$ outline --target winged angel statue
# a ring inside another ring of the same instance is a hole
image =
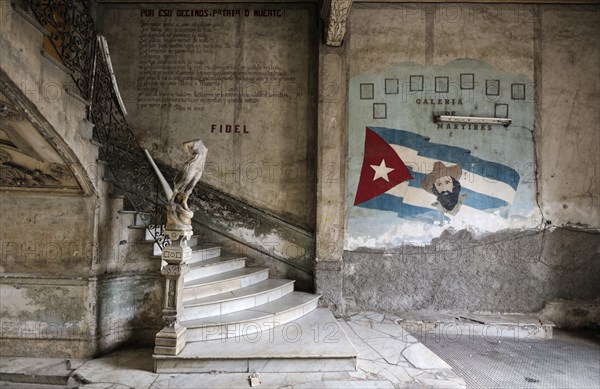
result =
[[[184,163],[175,178],[173,188],[171,188],[157,166],[147,150],[143,150],[154,169],[160,181],[166,196],[169,200],[167,204],[167,218],[165,230],[170,231],[192,231],[191,221],[193,214],[187,203],[189,196],[202,175],[208,150],[200,139],[195,139],[183,143],[183,147],[189,157]]]

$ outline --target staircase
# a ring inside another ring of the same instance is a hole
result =
[[[329,310],[324,308],[317,308],[319,296],[294,290],[294,280],[269,278],[269,268],[246,267],[246,256],[235,254],[223,254],[219,245],[199,241],[199,236],[193,236],[189,242],[193,257],[188,261],[189,271],[184,277],[182,326],[186,327],[187,346],[176,356],[154,355],[156,373],[245,372],[291,372],[352,371],[356,369],[356,358],[358,353]],[[153,244],[153,257],[159,261],[161,250],[147,229],[145,240],[139,243]],[[130,228],[146,228],[139,224]]]
[[[247,267],[244,255],[222,254],[220,245],[200,241],[196,235],[189,242],[194,255],[187,262],[190,271],[184,277],[182,325],[186,328],[186,345],[177,356],[154,355],[155,371],[161,373],[211,372],[298,372],[351,371],[356,369],[357,352],[336,320],[328,309],[318,308],[319,296],[294,290],[294,280],[269,279],[269,268]],[[149,194],[148,188],[154,188],[152,166],[131,166],[133,161],[143,155],[127,126],[116,88],[111,81],[112,69],[102,59],[102,44],[93,31],[89,44],[96,45],[92,55],[97,59],[92,74],[75,73],[81,78],[94,83],[93,93],[84,87],[84,99],[76,93],[64,102],[69,104],[59,110],[42,112],[49,115],[65,112],[70,115],[63,128],[83,128],[86,137],[77,135],[72,142],[85,160],[89,175],[95,178],[98,193],[102,196],[111,193],[116,205],[126,203],[140,209],[146,209],[155,196]],[[112,246],[122,245],[119,252],[135,257],[144,245],[153,245],[152,261],[145,263],[145,272],[155,274],[161,251],[147,227],[149,214],[131,211],[119,211],[122,215],[133,213],[133,224],[130,228],[144,230],[144,237],[137,248],[131,247],[127,239],[112,241]],[[39,54],[53,65],[42,67],[58,85],[70,84],[69,90],[75,90],[73,71],[51,56]],[[37,45],[49,22],[40,23],[27,11],[15,6],[15,18],[22,18],[30,24]],[[119,254],[118,262],[106,264],[108,271],[141,270],[135,260],[121,262]],[[47,3],[27,2],[43,8]],[[31,52],[40,52],[39,47],[32,44]],[[95,119],[92,124],[81,117]],[[53,122],[62,123],[59,119],[51,117]],[[66,11],[68,7],[53,12]]]

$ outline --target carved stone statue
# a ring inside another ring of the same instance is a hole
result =
[[[181,204],[185,210],[189,210],[187,202],[190,194],[202,175],[207,154],[207,149],[200,139],[190,141],[186,142],[182,145],[190,157],[183,165],[181,169],[174,179],[174,192],[171,201]]]
[[[156,336],[154,353],[168,355],[177,355],[182,350],[186,343],[186,329],[179,321],[183,307],[182,298],[182,292],[184,275],[189,269],[186,262],[191,258],[192,250],[187,244],[193,233],[191,222],[194,213],[189,209],[187,202],[190,194],[202,175],[207,154],[207,149],[201,140],[197,139],[183,143],[183,148],[190,156],[184,163],[175,178],[172,190],[146,149],[145,153],[159,179],[168,200],[167,207],[167,219],[164,234],[171,239],[171,244],[162,248],[161,259],[167,263],[160,272],[166,277],[165,298],[165,303],[163,311],[163,319],[165,326]]]
[[[187,203],[190,194],[202,175],[207,154],[207,149],[200,139],[196,139],[183,143],[184,150],[191,156],[184,163],[181,169],[174,179],[174,186],[172,190],[168,184],[146,149],[145,152],[150,162],[155,170],[164,190],[166,196],[169,200],[167,204],[167,219],[165,230],[174,231],[192,231],[191,221],[193,214]]]

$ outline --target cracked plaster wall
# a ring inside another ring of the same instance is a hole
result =
[[[76,155],[92,187],[89,195],[65,195],[54,192],[2,191],[0,197],[0,355],[7,355],[85,358],[93,356],[100,349],[106,349],[130,340],[147,341],[161,326],[156,322],[162,307],[162,283],[158,272],[159,262],[150,260],[148,253],[144,256],[130,244],[144,237],[126,227],[133,223],[132,216],[118,213],[123,205],[121,199],[109,199],[110,185],[103,180],[104,168],[97,163],[97,147],[90,143],[92,125],[85,120],[87,106],[64,90],[74,88],[70,75],[41,54],[43,34],[35,25],[28,21],[7,1],[0,1],[0,67],[18,91],[22,105],[36,111]]]
[[[600,295],[599,242],[600,215],[598,209],[599,186],[598,73],[600,53],[598,7],[509,5],[501,6],[453,5],[445,10],[418,5],[356,6],[352,9],[346,46],[335,50],[323,49],[320,91],[320,156],[317,194],[319,242],[317,247],[318,259],[323,261],[320,284],[327,304],[353,309],[372,308],[387,310],[428,309],[455,309],[509,311],[535,311],[551,298],[595,299]],[[408,60],[428,64],[437,64],[464,57],[480,58],[504,71],[523,73],[537,84],[535,138],[538,173],[538,201],[546,221],[569,228],[514,230],[476,237],[467,231],[447,231],[429,244],[421,247],[401,246],[387,251],[373,248],[342,252],[344,224],[345,173],[334,168],[345,166],[343,123],[345,119],[344,74],[351,76]],[[158,308],[160,291],[152,274],[155,263],[123,264],[123,257],[94,249],[94,235],[110,247],[119,247],[112,234],[99,226],[106,226],[116,216],[98,198],[17,196],[2,194],[1,201],[2,228],[2,352],[28,349],[32,354],[86,356],[96,351],[98,311],[107,313],[101,325],[101,347],[109,348],[122,341],[123,327],[110,331],[113,323],[133,323],[128,332]],[[104,193],[92,148],[81,134],[90,130],[80,115],[69,116],[64,112],[82,111],[80,103],[69,98],[53,100],[38,78],[44,67],[52,66],[39,57],[36,29],[13,14],[8,1],[2,1],[3,35],[12,39],[2,39],[3,71],[7,71],[64,137],[82,159],[99,193]],[[36,244],[59,241],[42,255],[16,250],[13,241]],[[147,274],[118,273],[124,269],[134,270],[140,266]],[[453,12],[472,15],[467,21],[456,20]],[[97,285],[102,287],[101,309],[97,308]],[[63,243],[69,247],[64,256],[56,254]],[[57,71],[51,68],[44,74],[48,78]],[[60,277],[66,274],[77,279],[66,281]]]
[[[316,86],[316,17],[314,4],[182,4],[161,5],[102,3],[98,9],[100,31],[107,38],[116,75],[128,113],[128,122],[140,143],[157,160],[175,169],[186,159],[181,143],[199,137],[209,149],[202,180],[225,193],[304,228],[312,229],[314,223],[315,103],[313,97]],[[190,12],[195,14],[206,15],[201,17],[190,17]]]
[[[432,240],[417,246],[401,244],[391,248],[365,247],[344,251],[341,272],[321,272],[322,279],[330,279],[333,274],[342,274],[338,284],[323,282],[319,291],[331,297],[331,304],[352,310],[377,309],[400,312],[410,310],[455,310],[509,312],[536,312],[550,299],[597,300],[600,296],[600,179],[600,156],[597,150],[600,143],[600,113],[597,108],[600,101],[600,8],[596,6],[422,4],[400,5],[355,4],[349,17],[345,57],[349,79],[360,74],[378,71],[396,63],[411,61],[429,66],[442,64],[457,58],[473,58],[485,61],[501,71],[524,75],[533,80],[536,89],[534,137],[536,170],[536,204],[543,218],[538,225],[483,234],[472,231],[448,229]]]

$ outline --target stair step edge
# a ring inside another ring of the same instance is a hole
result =
[[[197,269],[208,268],[213,266],[217,266],[222,264],[226,264],[231,262],[244,261],[248,257],[240,255],[238,256],[234,254],[233,255],[229,254],[230,255],[222,255],[218,257],[213,258],[202,261],[192,262],[194,263],[189,264],[190,270]],[[214,262],[209,262],[212,260],[219,260]]]
[[[189,288],[209,285],[216,284],[221,282],[225,282],[258,274],[269,271],[269,268],[247,267],[246,268],[238,269],[228,272],[223,273],[216,275],[201,278],[196,280],[191,281],[186,285],[184,282],[184,288]],[[224,276],[230,273],[237,273],[245,269],[250,269],[255,271],[232,276],[228,278],[216,279],[214,281],[202,282],[197,282],[207,278]]]
[[[314,295],[302,292],[292,292],[292,293],[274,301],[258,306],[241,311],[210,317],[193,320],[182,321],[181,324],[189,329],[204,328],[242,323],[255,321],[288,313],[295,310],[302,309],[320,299],[321,295]],[[290,296],[297,296],[305,293],[307,300],[284,309],[273,312],[264,311],[265,306],[279,304],[283,301],[290,299]],[[256,314],[253,316],[241,319],[236,319],[235,316],[239,315],[243,312],[250,312]],[[312,298],[307,298],[309,294]],[[222,320],[224,316],[226,320]],[[263,306],[262,310],[259,308]],[[229,318],[225,316],[230,316]]]
[[[194,307],[213,304],[228,302],[233,301],[239,299],[254,297],[259,295],[264,294],[280,289],[284,288],[289,285],[295,283],[295,280],[283,280],[282,278],[282,282],[278,283],[270,288],[263,290],[257,290],[256,292],[252,292],[248,294],[244,294],[236,296],[232,294],[234,292],[227,292],[222,294],[210,296],[205,298],[187,301],[183,303],[184,308],[190,307]],[[275,280],[280,280],[278,279],[268,279],[266,280],[249,286],[244,288],[238,289],[237,292],[243,291],[245,289],[249,288],[253,288],[258,289],[257,287],[261,284]],[[230,294],[232,295],[228,297],[218,297],[221,295],[225,295]],[[210,298],[214,298],[214,301],[210,301]],[[198,302],[198,300],[206,300],[207,301],[202,301]]]

